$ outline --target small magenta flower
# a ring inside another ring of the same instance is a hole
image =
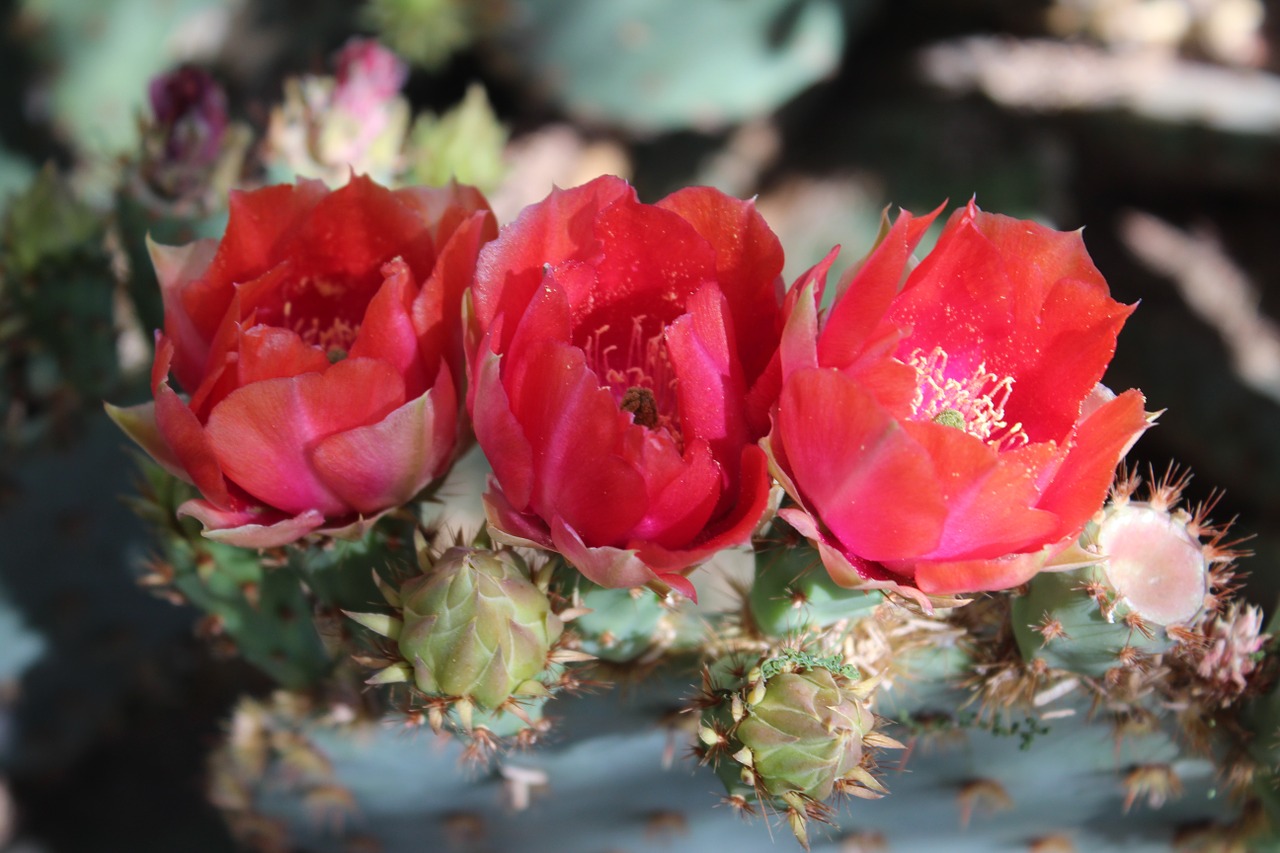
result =
[[[354,37],[340,49],[335,59],[336,68],[333,101],[335,106],[355,116],[364,118],[375,117],[386,104],[398,96],[408,77],[408,67],[396,54],[373,39]]]
[[[155,123],[165,137],[164,154],[169,161],[209,166],[217,159],[228,122],[226,94],[220,84],[204,69],[191,65],[183,65],[172,71],[155,77],[149,85],[148,94]]]
[[[267,133],[266,158],[275,171],[322,179],[331,186],[342,185],[353,172],[367,174],[378,180],[389,183],[400,168],[411,115],[409,104],[399,91],[407,78],[407,66],[393,52],[372,39],[353,38],[334,56],[335,76],[308,75],[286,80],[284,101],[273,111]]]
[[[210,194],[214,174],[222,165],[222,159],[242,156],[243,143],[230,130],[226,95],[221,85],[205,70],[192,65],[184,65],[152,79],[148,92],[152,116],[143,122],[142,155],[138,170],[150,196],[169,201],[197,198]]]

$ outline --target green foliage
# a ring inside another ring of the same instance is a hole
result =
[[[196,497],[194,489],[171,475],[149,460],[142,459],[142,496],[133,504],[140,515],[156,527],[162,555],[153,565],[151,584],[168,586],[211,618],[211,631],[230,640],[243,657],[285,687],[298,689],[314,684],[330,672],[333,663],[311,619],[313,604],[297,573],[285,565],[269,566],[260,553],[204,539],[199,532],[199,524],[190,519],[176,520],[176,510],[185,500]]]
[[[692,128],[709,131],[772,110],[836,68],[844,48],[845,10],[862,11],[868,0],[702,0],[694,4],[683,0],[525,0],[516,4],[497,32],[505,60],[513,64],[522,76],[537,80],[563,108],[583,120],[615,124],[634,131],[653,132]]]
[[[486,192],[496,189],[505,173],[503,155],[508,133],[494,112],[482,86],[475,84],[469,88],[463,100],[442,115],[427,113],[419,115],[412,127],[406,145],[406,172],[401,179],[403,183],[441,186],[452,180],[473,185]]]
[[[25,445],[51,430],[60,433],[72,425],[81,401],[105,395],[117,382],[116,336],[113,319],[115,282],[103,242],[104,228],[101,219],[75,195],[51,166],[45,168],[25,192],[12,198],[0,227],[0,378],[0,411],[5,412],[6,440]]]
[[[366,23],[376,31],[380,39],[407,60],[428,70],[438,70],[456,53],[470,46],[476,34],[478,0],[369,0],[362,11]]]

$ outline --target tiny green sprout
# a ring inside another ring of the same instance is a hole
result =
[[[784,671],[823,669],[851,680],[857,680],[860,676],[856,667],[844,663],[839,655],[818,656],[808,652],[794,649],[784,649],[775,657],[771,658],[760,665],[760,677],[765,680]]]
[[[954,409],[945,409],[939,413],[933,418],[933,422],[939,424],[959,429],[965,429],[965,420],[963,415],[958,411]]]

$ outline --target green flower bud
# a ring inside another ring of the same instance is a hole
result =
[[[844,663],[839,655],[824,655],[803,649],[788,648],[757,658],[736,652],[709,664],[704,672],[704,695],[699,704],[703,709],[695,749],[704,761],[713,763],[733,802],[745,803],[761,799],[784,813],[796,837],[807,847],[806,821],[824,813],[822,802],[836,793],[874,800],[888,792],[872,773],[874,765],[871,748],[901,748],[901,744],[875,730],[876,718],[867,703],[879,679],[859,680],[856,668]]]
[[[404,621],[398,640],[401,655],[412,664],[416,687],[428,695],[464,698],[481,708],[493,711],[515,694],[539,695],[546,692],[535,680],[547,667],[548,654],[564,628],[543,591],[531,581],[527,569],[515,553],[453,548],[446,552],[427,574],[411,580],[400,590]]]
[[[820,667],[801,672],[782,672],[767,680],[762,700],[753,706],[736,730],[736,737],[750,754],[756,778],[767,793],[778,798],[790,792],[798,792],[814,800],[824,800],[832,794],[836,781],[845,777],[862,763],[863,738],[874,727],[874,718],[866,705],[841,685],[842,677]]]

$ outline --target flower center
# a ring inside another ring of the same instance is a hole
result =
[[[1028,444],[1030,439],[1020,423],[1009,424],[1004,415],[1015,379],[988,371],[984,361],[967,374],[960,370],[948,370],[948,354],[938,346],[926,354],[918,348],[907,359],[907,364],[915,369],[917,376],[916,390],[912,405],[912,418],[918,420],[928,420],[962,430],[1001,450],[1013,449]]]
[[[297,333],[303,341],[324,350],[331,363],[346,357],[359,332],[361,315],[365,306],[352,289],[339,283],[307,278],[298,282],[289,289],[283,303],[281,325]]]
[[[602,384],[610,388],[621,410],[631,413],[635,423],[650,429],[663,428],[679,440],[676,389],[678,381],[672,366],[662,330],[652,333],[646,329],[645,316],[632,319],[629,334],[623,339],[621,335],[612,334],[609,324],[598,328],[588,337],[583,349],[588,361]]]

